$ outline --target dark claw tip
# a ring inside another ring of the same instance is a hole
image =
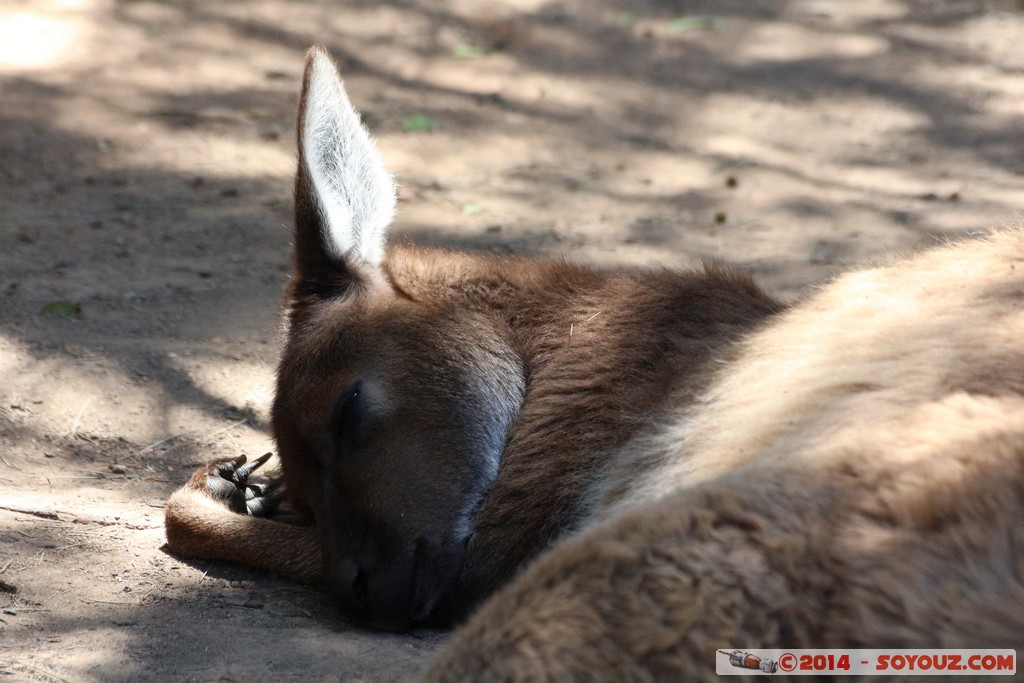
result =
[[[271,457],[271,453],[266,453],[250,463],[240,467],[237,467],[235,473],[235,481],[242,484],[248,477],[251,474],[260,467]]]

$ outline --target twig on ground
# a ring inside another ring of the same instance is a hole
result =
[[[87,598],[78,598],[82,601],[87,603],[104,604],[112,605],[129,606],[136,606],[136,603],[131,601],[116,601],[99,599]]]
[[[48,519],[60,521],[59,513],[55,511],[42,509],[36,509],[19,506],[0,505],[0,510],[23,514]]]
[[[141,530],[158,528],[161,524],[145,524],[100,518],[71,511],[38,509],[21,506],[5,505],[0,505],[1,510],[57,521],[79,524],[84,524],[104,526],[118,526],[134,530]]]

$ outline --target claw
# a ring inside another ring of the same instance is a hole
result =
[[[228,481],[233,481],[235,472],[237,467],[246,461],[246,456],[243,454],[234,460],[220,463],[214,467],[210,474],[211,477],[216,476]]]
[[[249,464],[245,465],[246,456],[243,454],[240,458],[235,461],[235,472],[234,480],[240,484],[244,483],[250,475],[268,461],[272,455],[272,452],[267,452]]]

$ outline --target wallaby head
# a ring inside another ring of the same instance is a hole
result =
[[[479,311],[406,288],[393,277],[392,250],[385,248],[386,233],[395,209],[395,184],[348,99],[331,58],[318,46],[308,54],[298,117],[298,166],[295,185],[295,271],[286,296],[286,337],[271,420],[287,489],[295,504],[311,516],[320,533],[328,583],[348,613],[380,628],[403,629],[427,616],[458,578],[475,513],[496,475],[505,437],[522,399],[523,375],[519,360],[501,330]]]
[[[321,538],[325,576],[347,611],[376,627],[401,629],[423,620],[454,621],[513,576],[524,563],[587,521],[606,497],[600,482],[621,447],[666,408],[670,395],[689,400],[709,378],[712,362],[731,341],[781,308],[746,277],[723,268],[600,272],[563,262],[477,255],[384,244],[395,207],[394,184],[346,95],[333,62],[321,47],[308,55],[298,119],[299,160],[295,186],[295,271],[286,296],[286,335],[272,417],[286,487],[294,503],[314,520]]]

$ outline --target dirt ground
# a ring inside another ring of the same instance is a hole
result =
[[[776,291],[793,298],[843,268],[951,235],[1017,221],[1024,204],[1024,12],[1019,2],[963,0],[764,1],[564,0],[433,1],[5,0],[0,15],[0,681],[137,681],[392,680],[413,676],[443,641],[443,634],[380,635],[345,625],[318,592],[242,568],[180,560],[162,551],[162,501],[197,465],[215,456],[266,452],[279,294],[288,273],[294,112],[304,51],[314,41],[330,47],[401,188],[397,234],[419,242],[568,257],[595,264],[692,263],[710,257],[736,261]]]

